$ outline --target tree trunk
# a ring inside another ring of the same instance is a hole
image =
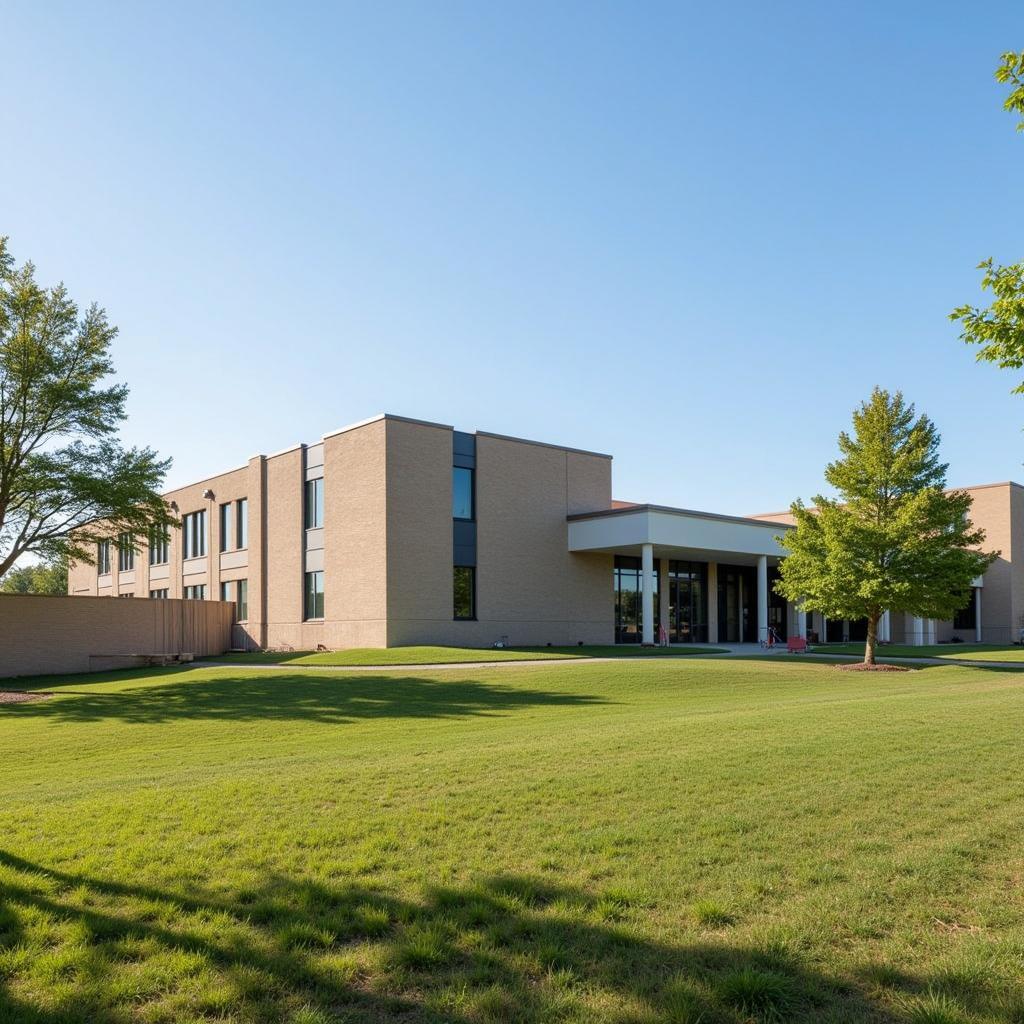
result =
[[[878,626],[880,618],[880,612],[871,612],[868,617],[866,645],[865,646],[864,664],[874,666],[876,662],[876,650]]]

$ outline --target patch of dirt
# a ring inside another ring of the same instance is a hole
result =
[[[912,671],[910,667],[891,664],[882,664],[868,665],[862,662],[836,665],[834,667],[840,671],[883,672],[905,672]]]
[[[10,691],[0,690],[0,704],[9,704],[44,700],[48,698],[53,694],[38,691],[34,692],[18,691]]]
[[[980,926],[963,924],[956,922],[950,922],[944,921],[938,918],[933,918],[933,924],[936,929],[945,934],[960,934],[965,933],[976,934],[984,931]]]

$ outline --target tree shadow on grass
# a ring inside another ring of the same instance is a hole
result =
[[[451,680],[414,676],[407,673],[342,675],[284,671],[235,676],[227,673],[163,683],[143,678],[139,687],[111,691],[54,689],[58,698],[11,706],[32,717],[83,722],[114,719],[130,723],[158,723],[174,720],[293,720],[338,724],[381,718],[450,718],[499,715],[537,706],[574,707],[609,703],[598,696],[526,688],[472,680]]]
[[[367,886],[271,876],[253,889],[175,892],[61,872],[0,852],[0,1019],[7,1024],[119,1024],[126,1020],[193,1021],[223,1018],[248,1022],[290,1021],[294,1024],[505,1021],[538,1024],[549,1021],[734,1024],[752,1021],[886,1022],[896,1018],[856,983],[828,977],[782,947],[745,948],[729,942],[727,935],[689,946],[655,942],[643,937],[644,903],[624,892],[590,893],[523,877],[488,878],[467,887],[437,887],[420,900],[407,900]]]

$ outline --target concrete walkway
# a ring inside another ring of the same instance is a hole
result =
[[[789,654],[784,643],[771,649],[764,648],[757,644],[734,644],[728,645],[728,653],[716,655],[709,654],[705,657],[717,657],[721,658],[759,656],[787,660],[829,660],[862,661],[862,656],[828,651],[826,647],[799,654]],[[883,648],[876,652],[878,660],[894,664],[964,666],[968,667],[1012,669],[1024,671],[1024,661],[996,661],[959,658],[944,658],[928,656],[899,656],[886,654]]]
[[[344,672],[426,671],[567,665],[629,663],[659,661],[678,661],[758,657],[790,662],[839,660],[852,662],[861,660],[861,656],[835,653],[820,650],[799,654],[789,654],[784,644],[767,650],[756,643],[717,645],[720,650],[706,654],[646,655],[611,657],[567,657],[563,658],[402,664],[348,665],[307,664],[291,662],[248,664],[239,662],[195,661],[192,667],[263,669],[273,671],[288,669]],[[922,657],[888,656],[880,652],[878,660],[895,664],[1010,669],[1024,672],[1024,662],[1012,662]]]

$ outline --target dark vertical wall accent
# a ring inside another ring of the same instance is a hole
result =
[[[458,566],[477,566],[477,542],[476,497],[474,492],[474,520],[470,521],[453,519],[453,565]],[[474,491],[476,490],[476,435],[457,431],[453,431],[453,467],[466,468],[474,471]]]

